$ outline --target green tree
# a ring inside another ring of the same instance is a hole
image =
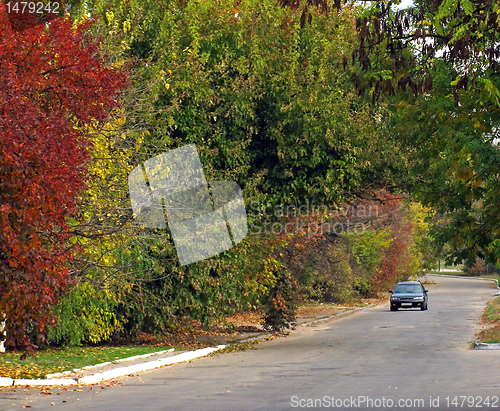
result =
[[[77,20],[89,13],[99,21],[104,46],[131,64],[133,80],[126,98],[123,129],[128,135],[129,144],[138,145],[128,164],[135,166],[160,153],[191,143],[196,144],[208,180],[235,180],[243,189],[246,202],[257,201],[259,211],[270,205],[299,204],[307,200],[330,204],[368,193],[394,179],[396,168],[386,165],[396,158],[393,145],[385,143],[377,133],[371,107],[360,102],[343,68],[345,59],[350,56],[356,37],[351,9],[327,13],[322,5],[311,3],[307,9],[269,1],[246,0],[237,3],[227,0],[157,2],[132,0],[128,2],[101,0],[88,2],[73,15]],[[248,305],[265,304],[280,315],[287,311],[273,303],[294,296],[289,269],[277,263],[283,243],[270,236],[249,237],[223,255],[185,267],[179,267],[170,233],[150,230],[140,235],[134,234],[128,244],[115,250],[112,257],[123,269],[117,270],[128,279],[119,317],[128,333],[142,328],[165,330],[181,318],[195,318],[208,324],[226,312]]]
[[[497,211],[500,204],[498,178],[500,161],[497,138],[500,109],[498,88],[500,84],[498,42],[499,5],[497,1],[438,1],[418,0],[408,9],[396,11],[383,2],[378,2],[362,10],[357,20],[360,37],[353,57],[357,64],[353,70],[355,82],[360,92],[368,92],[373,102],[377,101],[383,112],[386,136],[406,152],[406,177],[403,181],[403,187],[425,206],[433,207],[447,223],[435,225],[432,231],[441,248],[448,242],[453,248],[449,260],[474,262],[477,256],[498,264],[500,260],[500,223]]]
[[[271,203],[287,204],[304,201],[339,202],[353,193],[363,191],[366,182],[378,179],[383,183],[390,176],[378,167],[383,146],[374,133],[371,109],[358,103],[347,76],[343,71],[343,60],[350,56],[355,40],[355,33],[352,26],[353,14],[347,9],[339,14],[333,12],[326,14],[312,6],[307,10],[312,18],[310,24],[301,27],[301,10],[278,6],[273,2],[241,1],[236,7],[232,1],[182,2],[159,6],[157,2],[117,2],[103,1],[93,3],[94,14],[110,27],[118,46],[137,61],[137,70],[144,85],[149,85],[149,112],[128,121],[141,121],[150,133],[143,145],[144,159],[166,150],[194,142],[199,149],[205,171],[210,179],[229,179],[237,182],[245,189],[245,197]]]

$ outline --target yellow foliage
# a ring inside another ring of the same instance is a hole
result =
[[[87,131],[92,143],[90,149],[91,161],[88,167],[89,177],[87,184],[87,190],[80,196],[80,221],[70,221],[72,225],[88,231],[88,225],[95,224],[90,229],[93,235],[92,239],[81,235],[74,240],[83,248],[83,258],[92,263],[98,264],[102,269],[111,268],[117,265],[116,257],[117,251],[123,247],[128,238],[122,232],[114,232],[127,207],[125,205],[128,200],[128,175],[133,168],[129,160],[135,151],[133,144],[127,145],[127,134],[122,129],[126,121],[122,111],[117,111],[109,122],[102,124],[96,123]],[[97,271],[86,274],[92,276],[101,276]],[[107,294],[112,292],[106,289]],[[94,223],[99,220],[99,224]]]

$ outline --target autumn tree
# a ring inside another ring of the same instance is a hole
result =
[[[499,2],[493,0],[433,1],[417,0],[408,8],[398,10],[392,6],[393,2],[371,2],[359,12],[356,23],[360,38],[350,60],[354,65],[350,69],[357,89],[381,109],[382,126],[386,136],[402,148],[406,158],[401,186],[418,200],[438,211],[446,223],[435,225],[434,236],[441,248],[448,243],[452,250],[448,257],[458,263],[465,260],[473,263],[477,256],[491,263],[500,262],[500,222],[497,211],[500,203],[498,178],[500,158],[498,146],[498,128],[500,120],[500,96]]]
[[[163,331],[182,319],[193,318],[207,324],[222,317],[224,313],[250,306],[267,305],[274,321],[288,311],[281,298],[293,297],[293,270],[300,271],[279,256],[285,247],[305,243],[298,237],[280,241],[270,236],[252,236],[220,256],[185,267],[179,267],[169,230],[133,230],[130,209],[126,210],[127,189],[122,178],[129,169],[162,152],[191,143],[197,145],[207,178],[237,181],[243,187],[246,200],[259,202],[260,211],[269,205],[299,203],[314,199],[319,203],[342,202],[370,192],[394,179],[398,167],[386,165],[397,157],[397,147],[380,139],[376,132],[373,109],[358,99],[343,66],[355,43],[354,17],[351,8],[338,13],[321,1],[296,2],[222,1],[159,3],[155,1],[129,1],[96,0],[86,2],[85,8],[72,10],[72,17],[77,20],[89,13],[100,22],[93,29],[104,34],[107,49],[119,56],[113,62],[132,58],[134,67],[133,85],[128,88],[120,121],[96,124],[94,157],[88,189],[82,197],[82,219],[71,227],[83,251],[73,266],[80,278],[104,289],[118,289],[122,301],[113,301],[120,323],[130,335],[140,330]],[[76,333],[56,330],[58,342],[66,340]],[[69,297],[57,308],[60,315],[68,314]],[[86,285],[81,290],[92,300],[97,294]],[[97,313],[107,297],[92,305],[92,311]],[[78,291],[73,301],[87,301]],[[65,321],[74,325],[74,317],[67,315]],[[118,230],[127,229],[126,242]],[[73,303],[71,315],[79,315]],[[97,338],[109,336],[103,332]]]
[[[124,86],[124,75],[118,70],[107,67],[99,50],[98,40],[92,37],[89,22],[74,28],[68,18],[55,18],[48,24],[29,25],[22,30],[11,27],[6,3],[0,5],[0,133],[2,140],[0,160],[0,311],[7,316],[8,345],[17,349],[31,348],[38,338],[42,338],[50,318],[49,307],[55,304],[70,282],[71,261],[75,251],[69,244],[68,217],[77,215],[77,195],[85,186],[89,141],[83,131],[88,124],[106,119],[108,111],[117,104],[114,97],[119,89]]]

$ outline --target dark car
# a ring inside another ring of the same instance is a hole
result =
[[[390,300],[390,307],[391,311],[396,311],[400,308],[411,308],[418,307],[422,310],[428,310],[428,300],[427,291],[419,281],[404,281],[398,283],[392,293]]]

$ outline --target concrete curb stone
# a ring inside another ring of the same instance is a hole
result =
[[[13,386],[69,386],[78,384],[77,380],[73,379],[14,379]]]
[[[310,326],[318,323],[321,322],[327,321],[331,319],[340,317],[348,315],[361,310],[368,307],[363,307],[363,308],[359,307],[361,308],[356,308],[339,313],[334,314],[326,317],[316,319],[311,321],[306,322],[299,324],[302,326]]]
[[[0,387],[11,386],[13,385],[14,381],[12,378],[0,377]]]
[[[194,351],[182,353],[176,356],[134,365],[114,369],[80,378],[78,381],[79,384],[93,384],[123,376],[154,369],[162,367],[166,365],[170,365],[188,361],[205,356],[211,353],[225,348],[225,345],[218,345],[220,346],[204,348]]]
[[[467,279],[475,280],[494,281],[496,284],[496,288],[500,290],[500,288],[498,280],[488,278],[480,277],[462,276],[454,275],[438,274],[428,273],[424,275],[427,276],[427,275],[431,276],[446,277],[450,278]],[[496,293],[495,295],[499,295],[500,293]]]
[[[115,378],[140,372],[154,369],[168,365],[176,364],[188,361],[205,356],[211,353],[225,348],[225,345],[220,345],[216,347],[210,347],[188,352],[181,353],[175,356],[147,362],[118,368],[99,373],[94,374],[77,379],[61,378],[35,379],[22,379],[0,378],[0,386],[63,386],[87,384],[94,384]],[[165,352],[171,352],[171,350],[165,350]],[[64,372],[63,375],[72,372]],[[140,358],[143,356],[134,356]]]
[[[113,364],[124,362],[133,361],[137,359],[146,358],[166,353],[176,351],[172,347],[171,349],[150,353],[144,354],[106,362],[93,365],[89,365],[81,368],[82,369],[74,369],[71,371],[66,371],[59,373],[55,373],[46,375],[46,379],[52,379],[57,378],[84,370],[88,371],[94,368],[101,368]]]
[[[476,342],[474,345],[474,349],[479,350],[499,350],[500,348],[500,344],[498,343],[491,343]]]

